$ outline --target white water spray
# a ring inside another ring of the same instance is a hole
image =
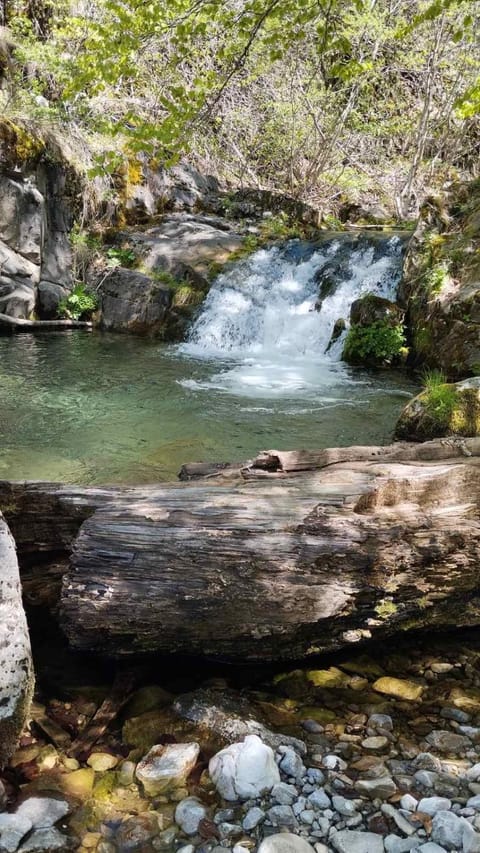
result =
[[[399,238],[393,237],[380,245],[364,242],[356,247],[340,239],[331,241],[302,257],[302,244],[295,240],[285,246],[262,249],[217,278],[206,299],[200,315],[191,330],[188,340],[180,349],[183,354],[224,363],[224,368],[204,383],[186,379],[182,384],[191,388],[214,388],[252,397],[306,394],[320,396],[325,403],[327,388],[352,380],[340,359],[343,345],[341,338],[327,351],[336,319],[343,318],[348,324],[351,302],[368,292],[394,300],[400,276],[402,247]],[[318,275],[327,270],[334,281],[334,292],[324,298],[320,310],[316,309],[319,293]]]

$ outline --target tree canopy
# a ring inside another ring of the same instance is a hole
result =
[[[97,169],[114,170],[120,157],[142,152],[165,165],[188,153],[225,178],[284,190],[309,199],[343,192],[388,187],[406,210],[419,186],[475,172],[479,149],[480,69],[479,0],[231,0],[170,0],[166,3],[137,0],[86,0],[72,3],[67,0],[3,0],[3,22],[16,42],[16,71],[3,93],[6,110],[43,113],[43,118],[78,127],[99,139]]]

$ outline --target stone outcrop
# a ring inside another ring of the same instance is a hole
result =
[[[169,339],[180,339],[194,311],[206,295],[212,274],[240,249],[243,239],[226,220],[217,217],[183,212],[166,216],[161,223],[140,231],[120,231],[115,236],[115,243],[122,246],[123,251],[130,251],[136,259],[136,268],[131,270],[118,267],[106,273],[102,272],[92,282],[101,297],[101,327],[110,330],[150,334]]]
[[[14,542],[6,523],[0,513],[0,769],[16,749],[18,739],[26,720],[33,691],[33,673],[29,638],[22,600],[18,566]]]
[[[443,383],[423,391],[407,404],[400,416],[395,428],[395,437],[401,440],[416,441],[424,441],[435,438],[441,438],[449,435],[470,436],[480,435],[480,378],[476,377],[457,383]]]
[[[161,333],[165,325],[168,310],[171,304],[171,292],[169,287],[140,272],[119,267],[111,271],[105,278],[101,287],[101,325],[105,330],[122,331],[129,331],[139,333]]]
[[[49,319],[55,316],[59,300],[68,292],[72,284],[72,254],[68,235],[72,224],[72,216],[67,199],[66,173],[63,167],[43,164],[26,177],[19,172],[0,174],[0,312],[14,318],[29,319],[35,312],[42,318]]]
[[[476,180],[465,186],[456,186],[444,199],[428,198],[422,207],[420,220],[409,247],[405,263],[404,276],[399,295],[407,310],[407,323],[409,328],[412,366],[423,366],[442,369],[452,381],[476,374],[480,371],[480,264],[478,259],[480,214],[480,181]]]

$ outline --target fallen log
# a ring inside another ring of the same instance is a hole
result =
[[[346,448],[321,451],[310,470],[287,472],[278,464],[263,469],[263,476],[220,482],[214,478],[185,484],[106,490],[36,484],[11,485],[15,498],[10,508],[12,525],[23,537],[23,547],[33,548],[32,526],[39,511],[41,536],[51,549],[58,533],[74,550],[64,579],[60,605],[61,624],[73,647],[118,656],[161,651],[249,660],[293,659],[416,628],[449,628],[480,623],[480,440],[456,439],[417,444],[399,444],[384,448]],[[30,534],[21,522],[22,506],[29,508]],[[0,504],[8,489],[0,483]],[[293,462],[277,454],[283,466]]]
[[[0,333],[30,332],[45,331],[66,331],[74,329],[93,330],[93,322],[67,319],[49,320],[31,320],[20,318],[15,318],[0,312]]]

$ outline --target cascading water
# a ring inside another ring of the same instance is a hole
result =
[[[329,346],[335,322],[341,317],[348,323],[351,303],[363,294],[370,292],[394,300],[400,276],[403,247],[402,241],[396,236],[379,240],[342,235],[314,247],[294,240],[284,246],[262,249],[217,278],[191,331],[187,342],[179,350],[184,355],[215,361],[221,369],[203,382],[187,379],[182,384],[188,388],[211,388],[248,396],[321,396],[324,401],[326,389],[341,383],[363,381],[354,378],[341,361],[342,339]],[[319,304],[319,290],[322,297],[322,280],[328,291]]]

